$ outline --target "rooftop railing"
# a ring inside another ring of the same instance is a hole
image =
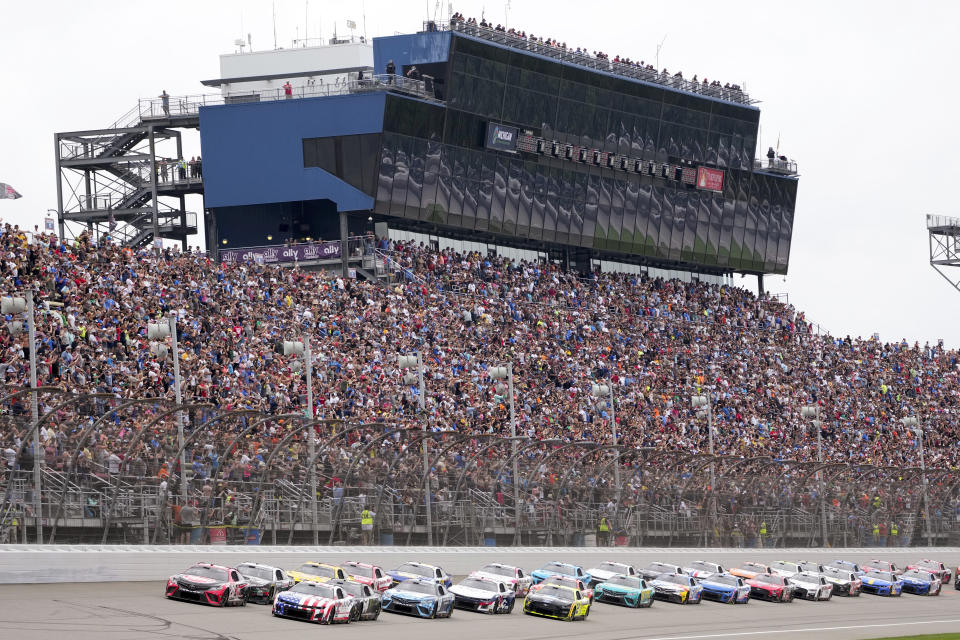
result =
[[[590,69],[612,73],[625,77],[661,85],[678,90],[736,103],[750,105],[759,101],[751,99],[747,93],[741,90],[695,82],[647,68],[592,56],[584,53],[545,44],[502,31],[456,20],[449,23],[432,23],[424,29],[428,31],[451,30],[499,44],[549,57],[554,59],[579,65]]]
[[[960,218],[938,215],[929,214],[926,216],[927,220],[927,229],[942,229],[955,231],[960,230]]]
[[[766,158],[756,158],[754,161],[754,169],[766,171],[783,175],[798,175],[798,167],[796,161],[774,157],[772,158],[768,157]]]

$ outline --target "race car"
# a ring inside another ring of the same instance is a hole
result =
[[[481,577],[493,579],[501,581],[511,586],[518,596],[525,596],[532,584],[532,578],[518,567],[499,563],[488,563],[478,570],[471,573],[471,577]]]
[[[407,562],[400,565],[396,568],[386,572],[392,580],[391,586],[395,586],[401,582],[411,579],[427,579],[432,580],[441,584],[448,588],[452,585],[452,577],[440,568],[436,566],[419,562]]]
[[[771,563],[769,566],[771,573],[775,575],[779,575],[788,578],[798,573],[802,570],[799,563],[778,560]]]
[[[866,573],[872,570],[878,570],[876,571],[891,573],[895,575],[902,573],[902,570],[893,563],[885,560],[872,559],[870,561],[863,563],[862,568]]]
[[[862,581],[859,575],[851,571],[831,565],[825,566],[822,574],[827,581],[834,585],[833,591],[836,595],[852,597],[860,595],[862,587]]]
[[[655,593],[654,588],[648,585],[644,579],[636,575],[615,574],[605,581],[598,584],[595,588],[595,597],[596,601],[636,608],[646,608],[652,606]]]
[[[941,562],[925,559],[918,562],[906,566],[906,570],[917,569],[927,572],[932,573],[941,579],[943,584],[949,584],[951,576],[950,570]]]
[[[198,602],[222,607],[231,606],[243,606],[247,603],[244,595],[247,585],[237,569],[206,563],[196,563],[181,573],[169,577],[164,594],[167,598]]]
[[[274,616],[298,619],[321,624],[347,623],[351,621],[356,602],[353,598],[347,595],[341,587],[319,582],[305,580],[298,583],[288,590],[277,594],[271,611]]]
[[[810,561],[799,561],[797,564],[800,566],[800,571],[812,573],[816,573],[820,574],[824,573],[825,566],[819,563]]]
[[[817,601],[830,600],[832,596],[833,584],[827,581],[825,577],[818,573],[806,572],[799,572],[789,578],[790,585],[793,587],[795,597],[813,601]]]
[[[581,580],[588,584],[592,577],[578,565],[553,561],[536,570],[531,573],[533,584],[536,584],[553,575],[561,575],[573,577]]]
[[[546,585],[555,585],[566,586],[580,591],[592,603],[594,599],[595,593],[594,589],[587,586],[587,583],[583,580],[565,575],[553,575],[530,587],[530,591],[536,591]]]
[[[699,580],[699,584],[703,589],[703,598],[729,604],[747,603],[750,598],[751,589],[742,578],[726,573],[717,573]]]
[[[369,585],[351,580],[332,580],[324,584],[342,589],[345,595],[352,597],[356,603],[351,613],[351,621],[369,620],[376,621],[381,611],[380,594],[373,589]]]
[[[764,564],[752,562],[745,562],[728,571],[731,574],[749,580],[764,574],[772,574],[772,570]]]
[[[272,604],[276,593],[286,590],[293,586],[294,582],[283,570],[276,567],[247,562],[238,564],[236,569],[247,583],[244,595],[248,602],[264,604]]]
[[[645,579],[649,581],[654,579],[661,574],[685,574],[684,569],[676,565],[659,562],[651,562],[645,567],[638,569],[638,573]]]
[[[523,612],[528,615],[535,615],[569,621],[584,620],[588,617],[591,605],[590,601],[578,590],[569,587],[558,585],[549,585],[528,594],[524,601]]]
[[[903,583],[899,581],[897,576],[890,572],[880,571],[875,569],[871,569],[866,572],[862,578],[862,589],[864,593],[886,596],[898,597],[902,595],[902,591]]]
[[[955,570],[954,586],[955,590],[960,590],[960,567],[957,567]]]
[[[365,584],[371,587],[375,592],[380,593],[390,587],[393,582],[392,578],[379,566],[352,561],[346,561],[341,565],[349,580]]]
[[[679,574],[661,574],[649,584],[655,589],[655,598],[682,604],[698,604],[702,601],[703,587],[692,577]]]
[[[289,577],[293,579],[295,584],[302,581],[321,582],[325,582],[336,579],[343,580],[347,578],[345,571],[340,567],[324,563],[312,562],[304,562],[297,570],[292,570],[287,572]]]
[[[443,617],[450,618],[454,608],[454,596],[438,579],[426,577],[405,580],[385,591],[381,595],[381,609],[386,612],[406,614],[430,619]]]
[[[941,576],[919,569],[908,569],[898,577],[902,584],[902,591],[908,593],[919,595],[935,596],[940,595],[943,583]]]
[[[725,573],[725,569],[719,564],[698,560],[691,562],[689,566],[682,569],[682,572],[698,579],[704,579],[716,575]]]
[[[777,602],[792,602],[794,598],[794,592],[788,578],[781,576],[765,573],[760,573],[745,582],[750,586],[750,598],[762,599]]]
[[[503,581],[477,576],[470,576],[450,588],[450,592],[454,595],[454,607],[484,613],[497,614],[501,613],[508,614],[512,612],[517,596],[516,592]]]
[[[826,565],[829,567],[831,566],[852,572],[861,577],[865,572],[864,568],[857,563],[845,560],[836,560]]]
[[[595,567],[587,569],[587,573],[591,576],[590,582],[594,586],[599,583],[609,580],[613,575],[624,575],[631,576],[636,575],[636,571],[632,565],[608,561],[604,561]]]

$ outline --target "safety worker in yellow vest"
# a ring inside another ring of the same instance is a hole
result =
[[[766,521],[762,521],[759,530],[761,547],[766,547],[766,540],[768,533]]]
[[[895,547],[899,547],[900,545],[898,535],[899,537],[899,531],[896,522],[891,522],[889,530],[890,536],[890,546]]]
[[[372,545],[373,528],[375,512],[367,508],[364,508],[360,515],[361,515],[361,524],[362,540],[364,545]]]
[[[608,546],[610,538],[610,527],[607,519],[605,516],[600,518],[598,529],[599,529],[599,546]]]
[[[874,546],[877,546],[879,543],[879,539],[880,531],[878,523],[874,523],[872,531],[873,535]]]

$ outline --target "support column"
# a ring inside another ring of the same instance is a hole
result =
[[[347,279],[349,272],[348,266],[349,262],[348,231],[348,213],[340,210],[339,215],[340,241],[341,247],[341,253],[342,277]]]
[[[763,274],[757,274],[758,286],[758,295],[761,296],[765,294],[764,287]]]
[[[62,190],[62,168],[60,162],[60,142],[58,134],[54,134],[56,166],[56,180],[57,202],[57,207],[59,234],[60,241],[64,241],[63,195]]]
[[[155,135],[154,128],[151,124],[148,128],[149,147],[151,174],[150,178],[151,184],[152,224],[155,241],[159,237],[158,202],[157,179]]]
[[[34,517],[36,525],[37,539],[37,544],[43,544],[43,525],[41,492],[42,488],[41,475],[41,464],[46,461],[40,445],[38,399],[36,390],[37,384],[35,313],[33,290],[31,289],[26,292],[30,368],[31,404],[31,412],[33,431],[34,450],[33,471],[34,493]],[[26,534],[23,541],[26,542]]]

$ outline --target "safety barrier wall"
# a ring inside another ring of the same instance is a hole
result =
[[[0,545],[0,583],[39,583],[160,581],[196,562],[209,562],[228,566],[250,561],[292,569],[304,561],[313,560],[335,563],[351,559],[369,562],[389,569],[404,561],[417,560],[440,566],[455,576],[463,575],[492,560],[519,566],[530,571],[551,560],[570,562],[589,568],[604,560],[613,560],[643,566],[654,560],[681,564],[697,559],[706,559],[730,566],[746,560],[768,563],[777,560],[802,560],[827,562],[841,558],[859,562],[881,557],[902,565],[924,558],[942,561],[953,570],[960,562],[960,547],[894,549],[886,548],[827,549],[785,548],[769,550],[753,550],[718,548],[538,548],[522,547],[502,548],[469,547],[455,548],[433,547],[296,547],[193,546]]]

